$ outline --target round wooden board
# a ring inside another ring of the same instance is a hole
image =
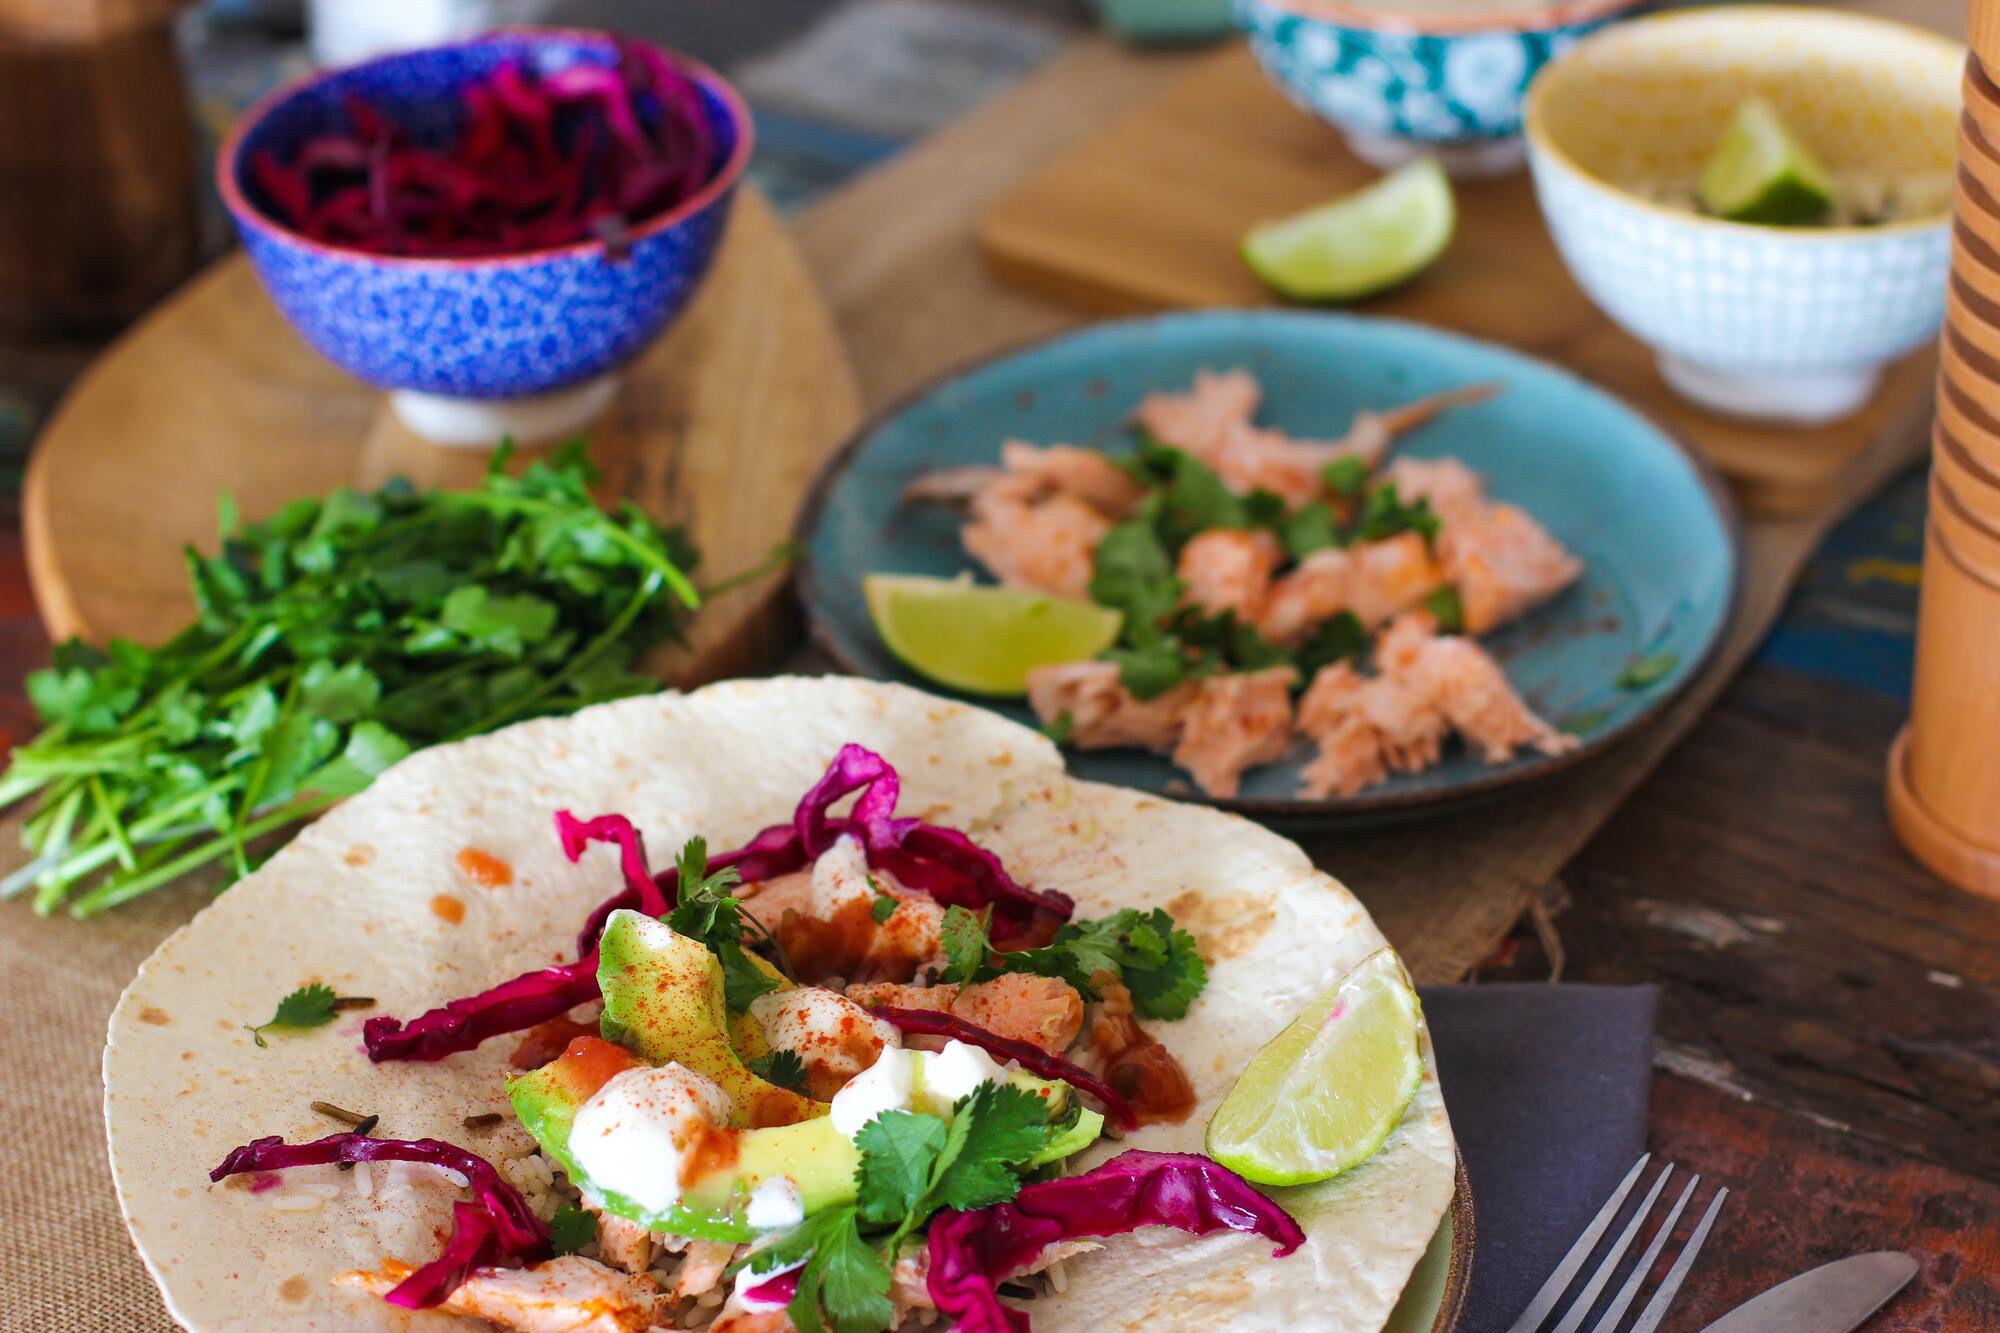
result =
[[[286,324],[239,253],[195,279],[118,341],[78,382],[36,445],[27,475],[23,517],[31,585],[51,636],[159,643],[193,615],[180,553],[186,542],[213,548],[218,495],[232,493],[246,519],[259,519],[293,498],[346,484],[370,488],[397,474],[435,485],[474,486],[487,465],[484,452],[434,447],[410,435],[388,410],[385,396],[318,357]],[[592,457],[605,474],[601,498],[629,497],[660,520],[686,524],[703,556],[699,582],[712,583],[759,564],[789,534],[795,511],[824,455],[859,422],[860,393],[834,324],[792,240],[761,193],[743,188],[709,281],[675,327],[625,371],[617,402],[590,434]],[[690,685],[754,668],[790,630],[782,576],[774,574],[713,599],[692,622],[689,647],[664,651],[655,665],[674,684]]]

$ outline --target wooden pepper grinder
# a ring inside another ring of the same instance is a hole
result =
[[[1888,809],[1894,829],[1911,853],[1948,882],[2000,898],[2000,88],[1988,72],[2000,73],[2000,0],[1970,0],[1970,53],[1964,76],[1948,316],[1943,336],[1911,719],[1891,749],[1888,765]]]
[[[18,333],[102,333],[122,325],[190,273],[199,259],[194,126],[174,37],[173,14],[188,0],[0,0],[0,325]]]

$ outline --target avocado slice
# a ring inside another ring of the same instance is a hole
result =
[[[600,938],[598,978],[605,1005],[601,1022],[604,1037],[620,1043],[652,1064],[678,1063],[713,1080],[730,1096],[734,1109],[731,1124],[738,1126],[783,1126],[825,1115],[828,1106],[772,1084],[749,1071],[731,1042],[732,1022],[725,1006],[723,972],[712,952],[699,941],[678,934],[663,922],[635,911],[621,910],[611,915]]]
[[[589,1096],[618,1073],[647,1063],[609,1043],[578,1041],[563,1057],[530,1073],[510,1079],[507,1088],[517,1117],[540,1146],[607,1211],[653,1230],[715,1241],[743,1243],[758,1235],[743,1220],[750,1194],[761,1181],[780,1175],[793,1179],[808,1213],[853,1199],[859,1156],[852,1143],[824,1116],[771,1128],[727,1130],[720,1158],[734,1157],[726,1169],[714,1170],[688,1185],[677,1204],[663,1211],[651,1211],[626,1197],[591,1185],[568,1151],[569,1137],[577,1112]]]

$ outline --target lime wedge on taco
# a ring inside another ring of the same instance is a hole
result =
[[[1021,589],[976,585],[966,578],[956,580],[887,574],[867,576],[863,581],[865,599],[876,630],[896,657],[928,679],[962,691],[994,697],[1024,694],[1028,673],[1038,667],[1093,658],[1116,640],[1122,618],[1118,612],[1097,605]]]
[[[1254,227],[1243,239],[1242,252],[1247,265],[1265,283],[1283,296],[1300,301],[1342,301],[1360,298],[1406,281],[1431,264],[1447,247],[1455,227],[1455,203],[1448,178],[1434,159],[1423,159],[1407,165],[1362,190],[1288,218]]]
[[[1786,125],[1769,102],[1753,97],[1741,103],[1703,170],[1696,190],[1702,206],[1724,220],[1773,225],[1811,225],[1823,221],[1833,205],[1833,185],[1830,173]]]
[[[1385,947],[1371,955],[1305,1011],[1254,1057],[1208,1124],[1206,1145],[1210,1156],[1254,1182],[1269,1185],[1296,1185],[1332,1178],[1374,1155],[1401,1121],[1422,1084],[1424,1066],[1419,1037],[1421,1015],[1417,997],[1394,950]]]

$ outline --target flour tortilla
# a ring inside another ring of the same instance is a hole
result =
[[[1150,1127],[1082,1158],[1088,1166],[1123,1147],[1200,1151],[1205,1123],[1252,1052],[1384,940],[1358,902],[1286,840],[1235,816],[1067,778],[1058,751],[1041,735],[991,714],[898,686],[843,679],[782,678],[627,700],[416,754],[322,819],[164,943],[139,972],[112,1014],[104,1065],[110,1158],[125,1219],[172,1315],[190,1330],[472,1330],[486,1325],[433,1312],[405,1313],[329,1279],[392,1256],[419,1263],[435,1254],[457,1192],[426,1168],[392,1191],[378,1166],[372,1198],[331,1167],[292,1170],[267,1194],[207,1182],[206,1173],[231,1147],[271,1133],[303,1141],[339,1128],[308,1108],[314,1098],[381,1117],[382,1136],[444,1138],[496,1158],[530,1146],[511,1116],[496,1130],[467,1131],[464,1117],[506,1109],[507,1038],[436,1064],[370,1064],[358,1039],[363,1014],[343,1013],[329,1028],[271,1035],[260,1050],[242,1025],[268,1018],[277,999],[307,981],[379,998],[377,1012],[404,1017],[568,955],[579,922],[621,883],[613,849],[594,848],[574,867],[561,856],[551,814],[622,812],[640,827],[657,862],[697,832],[721,849],[785,818],[844,741],[883,752],[904,779],[901,812],[968,829],[1024,883],[1070,892],[1082,917],[1164,905],[1195,934],[1212,970],[1209,986],[1184,1022],[1154,1025],[1191,1075],[1201,1103],[1184,1125]],[[1378,1156],[1333,1182],[1276,1192],[1310,1236],[1299,1253],[1273,1261],[1268,1241],[1229,1233],[1200,1239],[1157,1228],[1117,1239],[1068,1265],[1067,1292],[1033,1302],[1039,1333],[1181,1327],[1379,1329],[1451,1200],[1454,1145],[1426,1042],[1426,1077],[1415,1104]],[[490,889],[470,881],[455,856],[470,846],[510,863],[514,882]],[[336,1195],[311,1212],[276,1212],[270,1199],[316,1186]],[[439,893],[464,903],[463,923],[451,924],[431,907]]]

